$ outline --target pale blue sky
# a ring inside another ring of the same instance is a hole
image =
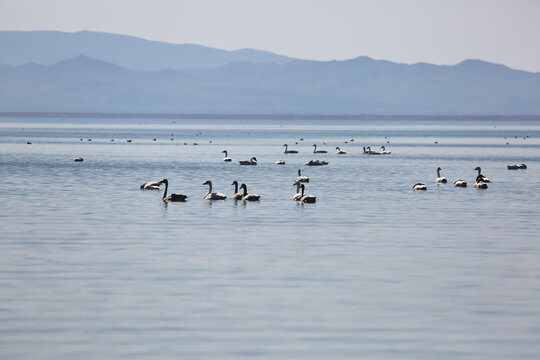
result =
[[[401,0],[334,0],[330,1],[306,0],[241,0],[231,1],[209,0],[184,1],[164,0],[0,0],[0,30],[56,30],[72,32],[82,30],[99,31],[130,35],[173,43],[192,43],[230,50],[249,47],[266,50],[293,57],[318,60],[347,59],[362,55],[404,63],[426,62],[438,64],[455,64],[467,58],[479,59],[504,64],[513,68],[540,72],[540,0],[413,0],[409,1]]]

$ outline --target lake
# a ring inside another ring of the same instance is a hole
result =
[[[540,359],[540,121],[421,121],[415,122],[233,121],[71,120],[1,120],[0,125],[0,202],[0,357],[7,359],[352,359]],[[187,202],[163,203],[161,191],[140,191],[140,183],[168,178],[170,191],[188,194]],[[297,169],[310,178],[305,192],[317,196],[315,205],[293,202]],[[232,201],[234,179],[247,184],[249,192],[261,194],[260,202]],[[229,195],[226,201],[205,201],[205,180],[212,180],[215,190]],[[486,191],[473,188],[477,165],[491,181]],[[384,144],[390,155],[365,155],[361,147],[368,146],[377,151]],[[327,160],[328,166],[310,167],[304,164],[311,159]],[[237,161],[257,157],[258,166],[240,166]],[[436,167],[450,182],[436,186]],[[507,164],[527,163],[527,170],[507,170]],[[468,181],[468,188],[454,188],[456,178]],[[413,183],[425,183],[428,191],[412,191]],[[299,154],[283,154],[285,142]],[[328,154],[312,154],[314,143]],[[348,152],[344,155],[335,155],[336,146]],[[233,162],[223,162],[224,148]],[[72,161],[80,155],[84,162]]]

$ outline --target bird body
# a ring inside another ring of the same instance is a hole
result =
[[[487,189],[488,187],[487,183],[480,181],[476,181],[474,187],[478,189]]]
[[[306,195],[304,194],[305,190],[305,185],[301,183],[300,188],[301,192],[301,196],[299,201],[303,203],[315,203],[316,201],[316,196],[310,195]]]
[[[526,169],[527,169],[527,165],[525,164],[516,164],[512,165],[507,165],[507,169],[509,170]]]
[[[455,187],[467,187],[467,182],[463,180],[459,179],[455,181],[453,182],[455,183],[453,183]]]
[[[425,184],[421,183],[417,183],[415,184],[414,184],[412,188],[414,189],[412,190],[425,190],[423,191],[427,190],[427,188]]]
[[[249,160],[240,160],[239,163],[241,165],[257,165],[257,161],[256,157],[253,157]]]
[[[160,181],[154,181],[152,182],[147,182],[140,185],[140,189],[145,190],[160,190],[160,185],[163,183]]]
[[[317,166],[328,165],[328,163],[327,161],[319,160],[310,160],[304,165],[311,166]]]
[[[347,152],[340,149],[340,147],[336,147],[336,154],[347,154]]]

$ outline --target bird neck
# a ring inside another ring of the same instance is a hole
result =
[[[165,199],[167,195],[168,189],[168,182],[165,182],[165,188],[164,193],[162,199]]]

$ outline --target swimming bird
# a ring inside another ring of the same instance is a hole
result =
[[[242,183],[240,187],[241,189],[244,188],[242,200],[245,201],[259,201],[260,199],[260,195],[256,194],[248,194],[247,189],[247,187],[245,183]]]
[[[317,166],[328,165],[328,162],[323,160],[310,160],[304,165],[311,166]]]
[[[417,183],[415,184],[414,184],[412,188],[414,189],[412,190],[427,190],[427,188],[425,184],[421,183]]]
[[[526,169],[527,169],[527,165],[525,164],[516,164],[512,165],[507,165],[507,169],[509,170]]]
[[[296,185],[297,187],[295,195],[293,196],[293,200],[298,201],[301,199],[302,195],[301,190],[300,192],[300,187],[301,183],[299,181],[295,181],[293,185],[293,186]]]
[[[81,157],[77,157],[73,159],[75,160],[73,161],[77,162],[81,162],[85,160]]]
[[[390,151],[386,151],[385,146],[381,146],[382,151],[381,154],[391,154],[391,153]]]
[[[233,196],[233,199],[236,200],[241,200],[243,196],[243,194],[239,192],[238,191],[238,182],[235,180],[230,184],[235,186],[235,192]]]
[[[437,176],[436,183],[438,184],[443,183],[447,183],[447,179],[445,177],[441,177],[440,174],[440,170],[442,170],[439,166],[437,169]]]
[[[160,190],[160,186],[163,182],[158,181],[155,181],[151,182],[146,182],[141,185],[140,184],[140,189],[145,190]]]
[[[381,153],[374,151],[371,150],[371,147],[367,146],[369,147],[366,147],[367,151],[367,154],[372,155],[381,155]]]
[[[336,147],[336,154],[346,154],[348,153],[344,151],[339,148],[341,147]]]
[[[288,150],[288,145],[286,144],[282,145],[286,148],[285,149],[284,153],[287,154],[298,153],[298,151],[294,150]]]
[[[239,163],[241,165],[257,165],[257,161],[256,157],[253,157],[249,160],[240,160]]]
[[[309,182],[310,180],[310,178],[305,176],[302,176],[301,173],[301,169],[298,169],[298,177],[296,179],[297,182]]]
[[[277,160],[276,163],[276,165],[285,165],[285,161],[283,160]]]
[[[463,180],[459,179],[455,181],[453,182],[455,183],[453,183],[455,187],[467,187],[467,182]]]
[[[487,189],[488,187],[487,183],[486,183],[482,181],[476,181],[474,187],[480,189]]]
[[[223,161],[227,162],[231,162],[232,160],[229,156],[228,158],[228,154],[227,150],[222,150],[224,151],[220,152],[225,154],[224,160],[223,158]]]
[[[300,186],[301,193],[301,197],[299,201],[303,203],[315,203],[316,201],[316,196],[310,195],[306,195],[304,194],[305,190],[305,186],[306,185],[302,184]]]
[[[159,182],[165,184],[165,188],[164,193],[162,199],[165,202],[181,202],[185,201],[188,196],[184,194],[174,193],[171,194],[167,196],[168,186],[168,181],[166,178]]]
[[[477,179],[476,177],[476,182],[482,182],[487,183],[491,181],[486,177],[481,174],[481,168],[479,167],[477,167],[474,169],[478,171]]]
[[[313,153],[327,153],[327,151],[323,150],[317,150],[317,146],[315,143],[313,146],[314,148]]]
[[[205,200],[224,200],[228,197],[222,193],[212,192],[212,182],[209,180],[207,180],[207,181],[202,184],[205,185],[209,185],[209,190],[207,194],[204,197]]]

